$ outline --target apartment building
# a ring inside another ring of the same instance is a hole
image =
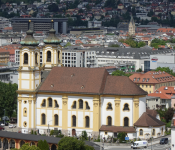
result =
[[[81,67],[92,68],[97,67],[96,64],[97,66],[96,60],[96,56],[95,51],[81,50],[63,50],[62,53],[62,64],[66,67]]]
[[[5,27],[9,27],[10,21],[9,23],[9,19],[2,17],[0,17],[0,30],[2,31]]]
[[[174,88],[175,84],[175,77],[163,71],[164,72],[159,71],[157,72],[153,71],[149,71],[146,73],[136,73],[132,75],[129,77],[130,79],[144,90],[149,93],[153,93],[159,88],[163,86],[173,86]]]
[[[1,51],[0,54],[0,63],[8,63],[9,61],[9,59],[10,55],[8,51],[7,52],[3,51]]]

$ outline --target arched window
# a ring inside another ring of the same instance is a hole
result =
[[[54,101],[55,105],[55,108],[58,108],[59,106],[56,100]]]
[[[27,110],[26,106],[23,110],[23,116],[26,117],[27,117]]]
[[[86,123],[85,122],[86,128],[89,128],[89,116],[87,116],[85,117]]]
[[[48,102],[49,105],[47,106],[52,107],[52,98],[49,98],[48,101]]]
[[[129,105],[128,104],[124,104],[124,109],[122,110],[129,110]]]
[[[152,135],[155,136],[155,129],[152,130]]]
[[[44,99],[41,105],[42,107],[46,107],[46,100]]]
[[[54,115],[55,125],[59,126],[58,125],[58,115],[56,115],[58,114]]]
[[[76,116],[74,116],[76,115],[72,116],[72,126],[75,127],[76,127]]]
[[[142,135],[143,137],[143,129],[140,129],[139,133],[141,137]]]
[[[60,51],[58,51],[58,63],[60,63]]]
[[[32,142],[31,141],[30,146],[35,145],[35,144],[36,143]]]
[[[83,109],[83,100],[81,98],[79,101],[79,109]]]
[[[35,53],[35,64],[38,64],[38,53]]]
[[[85,101],[86,105],[86,109],[88,109],[89,111],[90,108],[87,101],[86,103]]]
[[[112,110],[112,105],[113,104],[109,103],[107,105],[107,110]]]
[[[113,125],[112,124],[112,119],[109,115],[107,118],[108,127],[109,126]]]
[[[45,114],[42,114],[42,125],[45,125],[46,123],[46,119],[45,121],[46,117]]]
[[[163,127],[161,133],[163,136]]]
[[[47,51],[47,62],[51,62],[51,52],[49,51]]]
[[[76,101],[74,101],[72,107],[72,109],[76,109]]]
[[[23,144],[24,144],[26,143],[22,140],[21,142],[20,140],[20,146],[21,148]]]
[[[126,116],[124,119],[124,126],[129,126],[129,120]]]
[[[24,53],[24,64],[28,64],[28,53]]]

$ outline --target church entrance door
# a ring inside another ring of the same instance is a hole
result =
[[[75,136],[76,134],[76,130],[74,129],[72,129],[72,136]]]

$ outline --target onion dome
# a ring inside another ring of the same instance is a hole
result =
[[[61,40],[56,37],[55,33],[56,31],[52,28],[53,29],[49,30],[49,34],[47,38],[45,40],[44,38],[44,43],[47,44],[60,44],[61,42]]]
[[[28,30],[26,33],[27,35],[24,40],[23,40],[19,43],[23,46],[37,46],[39,43],[39,41],[35,40],[33,36],[33,31],[32,30]]]

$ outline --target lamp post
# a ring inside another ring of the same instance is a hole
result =
[[[49,122],[53,121],[51,120],[49,121],[48,122],[48,133],[49,131]]]

